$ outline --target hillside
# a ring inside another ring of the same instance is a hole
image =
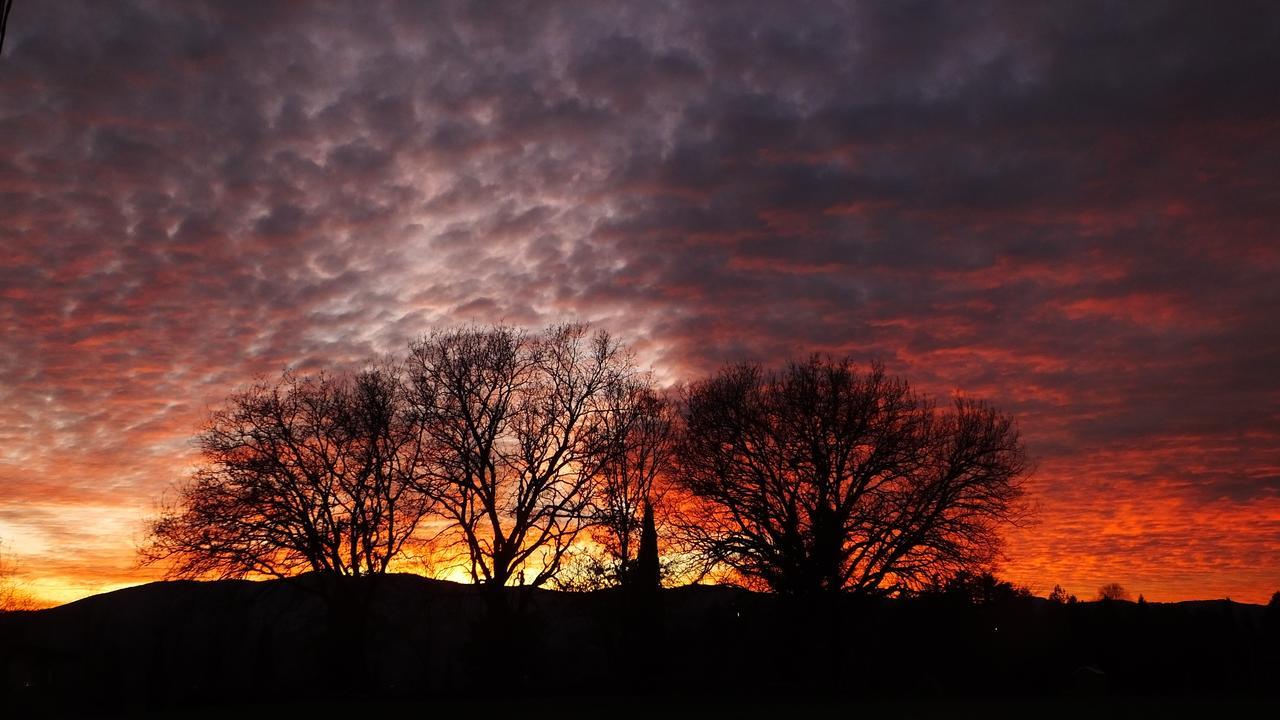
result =
[[[978,606],[947,598],[803,603],[726,587],[695,586],[665,590],[653,604],[629,602],[614,592],[574,593],[510,588],[506,592],[507,613],[497,613],[482,589],[403,574],[356,586],[369,597],[364,624],[328,610],[315,577],[286,581],[161,582],[112,592],[51,609],[0,616],[0,698],[10,708],[84,708],[125,711],[315,698],[425,698],[641,695],[862,699],[905,697],[1266,696],[1280,688],[1280,658],[1276,654],[1277,618],[1263,607],[1225,601],[1143,605],[1121,602],[1061,605],[1034,598],[1010,598]]]

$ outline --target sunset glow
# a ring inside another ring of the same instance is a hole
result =
[[[161,577],[162,568],[138,568],[135,551],[162,496],[198,459],[190,439],[227,394],[262,374],[342,366],[394,352],[429,330],[469,322],[529,326],[583,319],[617,334],[668,387],[737,360],[777,363],[815,351],[877,360],[943,404],[955,393],[987,399],[1016,419],[1036,469],[1027,487],[1035,522],[1010,531],[999,575],[1045,595],[1056,583],[1085,599],[1112,581],[1152,601],[1223,597],[1263,604],[1280,585],[1280,44],[1246,7],[1057,4],[992,14],[964,2],[916,15],[906,3],[513,4],[492,15],[479,3],[17,3],[0,58],[0,542],[29,594],[53,604]]]

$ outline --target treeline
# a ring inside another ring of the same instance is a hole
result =
[[[995,557],[1001,524],[1017,520],[1027,461],[1013,420],[982,402],[962,398],[941,409],[876,363],[863,369],[848,359],[805,357],[776,370],[742,362],[665,392],[616,339],[581,323],[530,332],[500,325],[437,331],[410,344],[404,355],[351,372],[287,373],[229,396],[197,437],[202,462],[153,520],[142,556],[177,577],[290,576],[309,571],[337,577],[379,575],[410,553],[463,570],[473,581],[492,586],[658,586],[663,571],[685,580],[713,578],[796,596],[842,590],[862,595],[900,595],[943,584],[958,573],[983,567]]]

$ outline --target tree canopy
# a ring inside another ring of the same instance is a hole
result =
[[[772,372],[750,364],[733,365],[688,387],[683,402],[684,426],[679,451],[679,480],[693,500],[686,528],[694,547],[710,565],[726,565],[746,580],[787,594],[843,590],[891,594],[936,583],[939,578],[991,562],[999,546],[998,525],[1017,518],[1027,463],[1014,422],[984,403],[958,397],[948,411],[940,411],[877,363],[863,373],[849,359],[831,360],[815,356]]]
[[[592,523],[591,510],[601,472],[617,449],[611,417],[616,411],[608,402],[634,373],[628,354],[605,332],[592,332],[583,324],[555,326],[535,336],[510,327],[471,328],[435,333],[411,345],[409,362],[415,408],[423,419],[424,438],[431,449],[430,490],[448,524],[445,536],[464,556],[471,579],[500,586],[513,582],[538,586],[553,578],[580,532]]]
[[[570,554],[591,538],[597,582],[653,584],[660,571],[659,543],[687,566],[731,573],[740,582],[794,595],[838,590],[889,595],[943,585],[949,577],[983,571],[998,554],[1001,524],[1018,520],[1028,465],[1015,422],[987,404],[959,396],[943,410],[874,363],[863,370],[850,359],[806,358],[776,371],[739,363],[685,386],[678,399],[657,390],[617,340],[582,323],[531,332],[504,326],[465,327],[431,333],[410,344],[402,361],[375,364],[356,372],[287,373],[231,395],[197,437],[202,462],[152,522],[143,560],[168,562],[170,574],[183,577],[288,576],[309,570],[343,577],[378,574],[419,541],[481,583],[540,585],[557,578]]]
[[[383,365],[352,374],[323,374],[302,378],[286,372],[276,383],[261,382],[230,397],[224,407],[214,412],[197,439],[202,461],[174,502],[164,507],[150,527],[150,544],[143,549],[144,561],[170,561],[170,574],[183,577],[266,575],[285,576],[308,570],[346,576],[382,573],[407,544],[435,501],[421,486],[425,455],[420,424],[412,412],[397,368]]]

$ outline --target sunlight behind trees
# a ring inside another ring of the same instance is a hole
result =
[[[276,383],[262,382],[229,398],[225,407],[215,412],[197,439],[204,463],[178,491],[178,498],[151,523],[149,542],[141,551],[145,563],[168,562],[170,575],[182,577],[290,576],[306,570],[349,577],[382,573],[402,551],[434,504],[430,494],[421,491],[425,454],[421,429],[408,404],[398,368],[376,365],[354,374],[283,375]]]
[[[748,364],[734,365],[690,386],[684,396],[684,427],[679,449],[679,482],[693,498],[684,527],[688,538],[709,566],[728,565],[749,581],[779,592],[804,594],[835,589],[886,595],[914,591],[992,562],[998,549],[1000,525],[1020,519],[1022,484],[1028,465],[1013,420],[980,402],[958,398],[949,411],[940,411],[876,363],[863,373],[849,360],[829,360],[814,356],[773,372]]]
[[[23,590],[16,577],[17,568],[16,564],[10,555],[6,553],[4,543],[0,538],[0,613],[11,611],[35,609],[36,605],[33,599]]]
[[[982,402],[960,398],[943,411],[876,363],[863,371],[850,360],[810,357],[776,371],[738,363],[687,386],[676,399],[660,393],[618,340],[581,323],[530,332],[501,325],[437,331],[413,342],[403,360],[373,364],[356,373],[286,374],[232,395],[197,438],[204,461],[154,521],[141,557],[178,577],[290,576],[309,571],[336,576],[375,575],[419,564],[434,573],[499,587],[556,585],[580,589],[630,584],[649,516],[645,578],[681,564],[684,580],[711,578],[793,594],[835,591],[895,595],[940,586],[952,577],[989,568],[1000,546],[1000,527],[1022,518],[1022,485],[1028,466],[1014,421]]]

